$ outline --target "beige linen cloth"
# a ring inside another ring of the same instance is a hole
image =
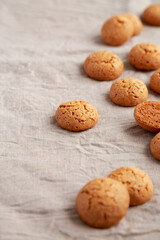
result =
[[[128,53],[132,46],[141,42],[152,42],[160,45],[160,28],[145,25],[141,35],[131,38],[124,46],[112,47],[103,44],[100,35],[101,26],[106,19],[113,15],[126,12],[131,12],[139,15],[152,1],[144,0],[12,0],[0,0],[0,7],[0,157],[0,240],[120,240],[124,239],[137,240],[160,239],[160,163],[151,156],[149,149],[149,144],[154,134],[145,131],[136,124],[133,115],[134,107],[118,107],[109,100],[109,90],[112,82],[101,82],[90,79],[85,75],[82,66],[84,60],[92,51],[101,50],[107,50],[115,53],[123,60],[125,68],[122,77],[134,77],[142,79],[147,85],[149,89],[149,100],[160,100],[159,95],[153,92],[149,86],[149,79],[152,72],[137,71],[128,63]],[[82,223],[75,210],[75,198],[81,187],[93,178],[106,176],[113,170],[122,166],[133,166],[141,168],[149,174],[153,181],[155,189],[153,198],[144,205],[130,208],[126,216],[118,225],[106,230],[93,229]],[[54,117],[57,107],[63,102],[77,99],[87,101],[96,106],[99,113],[99,122],[95,127],[87,131],[78,133],[68,132],[60,128],[55,121]]]

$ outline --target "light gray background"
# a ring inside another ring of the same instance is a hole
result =
[[[0,7],[0,157],[0,240],[99,240],[114,239],[118,240],[125,239],[135,240],[160,239],[160,164],[150,155],[149,144],[154,134],[145,131],[136,124],[133,115],[134,108],[125,108],[114,105],[109,98],[109,90],[112,82],[101,82],[89,79],[84,73],[82,66],[84,60],[92,51],[101,50],[107,50],[115,53],[123,60],[125,68],[122,77],[136,77],[142,79],[149,86],[149,100],[159,100],[159,96],[150,89],[149,84],[149,79],[152,72],[136,71],[128,62],[127,56],[131,47],[138,43],[148,41],[160,45],[160,28],[145,25],[141,35],[131,38],[124,46],[112,47],[103,44],[100,35],[100,30],[103,23],[110,16],[125,12],[130,12],[140,15],[145,7],[153,2],[148,0],[87,0],[0,0]],[[93,178],[106,176],[113,170],[122,166],[133,166],[141,168],[149,174],[153,181],[155,190],[152,200],[141,206],[130,208],[125,218],[116,226],[107,230],[101,230],[93,229],[82,223],[75,210],[75,198],[81,187]],[[65,131],[56,124],[54,117],[57,107],[63,102],[78,99],[88,101],[97,107],[99,114],[99,122],[95,127],[85,132],[75,133]]]

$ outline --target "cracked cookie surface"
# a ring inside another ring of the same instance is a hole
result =
[[[160,26],[160,4],[153,4],[151,5],[145,9],[143,13],[142,18],[144,22],[150,25],[159,26]]]
[[[156,69],[160,67],[160,47],[154,44],[150,43],[142,43],[136,45],[130,50],[129,57],[130,64],[131,64],[138,69],[143,70],[152,70]]]
[[[131,36],[133,35],[134,31],[134,29],[133,24],[129,18],[122,16],[113,16],[104,23],[102,27],[101,34],[103,40],[106,44],[114,46],[118,46],[123,44],[127,41],[128,41]]]
[[[116,55],[112,53],[105,51],[96,51],[98,52],[94,52],[87,57],[84,63],[84,69],[87,75],[92,78],[97,80],[106,81],[112,80],[120,76],[123,70],[123,64],[120,58]]]
[[[77,101],[72,101],[61,104],[58,108],[55,115],[56,120],[60,127],[61,127],[70,131],[79,131],[86,130],[93,127],[98,121],[98,113],[95,107],[88,102],[76,100]]]
[[[130,198],[130,205],[137,205],[142,204],[149,200],[152,197],[153,193],[153,186],[152,182],[150,178],[145,172],[140,169],[133,167],[122,167],[112,172],[108,177],[113,179],[119,181],[126,186],[129,192]]]
[[[79,215],[82,220],[87,224],[93,227],[102,228],[107,228],[118,223],[126,214],[129,204],[129,195],[126,187],[119,182],[109,178],[96,178],[84,186],[81,190],[77,196],[76,201],[76,208]]]
[[[159,70],[155,72],[154,72],[151,77],[150,80],[150,85],[152,89],[156,92],[160,94],[160,70]]]
[[[146,86],[141,80],[134,78],[123,78],[115,81],[114,82],[111,87],[110,92],[110,97],[113,102],[119,105],[124,106],[133,106],[138,104],[142,102],[147,100],[148,95],[148,91]]]
[[[134,116],[136,121],[140,126],[146,130],[153,132],[160,132],[160,102],[154,101],[148,101],[141,103],[136,106],[134,112]]]
[[[132,22],[134,30],[133,32],[133,36],[140,34],[141,30],[142,32],[143,25],[139,17],[133,14],[129,13],[125,13],[118,16],[122,16],[123,18],[123,16],[127,18]]]
[[[160,160],[160,133],[156,134],[156,135],[151,141],[150,146],[150,150],[153,156],[158,160]]]

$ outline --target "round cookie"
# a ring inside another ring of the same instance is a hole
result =
[[[151,141],[150,146],[150,150],[153,156],[158,160],[160,160],[160,133],[156,134],[156,135]]]
[[[139,17],[133,14],[129,13],[125,13],[118,16],[123,16],[127,18],[132,22],[134,30],[133,32],[133,36],[140,34],[141,30],[142,32],[143,25]]]
[[[79,131],[86,130],[93,127],[98,121],[98,113],[95,107],[88,102],[76,100],[76,101],[67,102],[60,105],[57,110],[55,116],[56,120],[60,127],[61,127],[70,131]]]
[[[159,70],[155,72],[154,72],[150,79],[150,85],[152,89],[156,92],[160,94],[160,70]]]
[[[159,132],[160,130],[160,102],[154,101],[147,101],[142,103],[141,103],[136,106],[134,112],[134,116],[136,121],[140,126],[146,130],[153,132]]]
[[[129,196],[127,188],[119,182],[109,178],[98,178],[91,181],[83,187],[77,196],[76,201],[76,208],[79,215],[82,220],[87,224],[93,227],[102,228],[107,228],[112,226],[116,224],[125,216],[129,206]]]
[[[113,102],[119,105],[124,106],[133,106],[138,104],[142,102],[147,100],[148,95],[148,91],[146,86],[141,80],[134,78],[123,78],[115,81],[114,82],[111,87],[110,92],[110,97]]]
[[[153,193],[153,185],[151,180],[149,176],[143,171],[137,168],[133,167],[122,167],[112,172],[108,177],[121,182],[122,183],[126,186],[129,192],[130,198],[130,205],[137,205],[142,204],[149,200],[152,197]]]
[[[102,27],[101,34],[103,40],[106,44],[114,46],[118,46],[123,44],[127,41],[128,41],[131,36],[133,35],[134,29],[132,22],[127,18],[123,16],[113,16],[104,23]]]
[[[160,4],[155,4],[151,5],[145,9],[143,13],[142,18],[144,22],[150,25],[159,26],[160,26]]]
[[[105,80],[107,81],[112,80],[120,76],[123,70],[123,64],[120,58],[116,55],[112,53],[105,51],[96,51],[98,52],[94,52],[88,56],[84,63],[84,69],[87,75],[92,78],[98,80]]]
[[[130,51],[129,56],[130,65],[131,64],[138,69],[143,70],[152,70],[156,69],[160,67],[160,50],[159,46],[156,45],[151,43],[143,43],[135,45]]]

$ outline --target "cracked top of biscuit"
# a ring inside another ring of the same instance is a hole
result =
[[[99,80],[112,80],[118,77],[122,73],[123,69],[123,64],[120,58],[115,54],[111,53],[107,51],[98,51],[91,53],[87,58],[84,63],[84,69],[88,76],[89,76],[94,79]]]
[[[146,130],[148,127],[148,131],[150,128],[150,131],[156,132],[160,131],[160,102],[154,101],[145,101],[145,102],[138,104],[135,108],[134,112],[134,116],[139,125],[145,128]]]
[[[122,184],[126,185],[130,195],[130,205],[138,205],[143,203],[147,201],[152,197],[153,191],[153,186],[152,182],[150,178],[145,172],[140,169],[133,167],[122,167],[112,172],[108,177],[109,177],[116,180],[121,182]]]
[[[61,127],[71,131],[80,131],[85,130],[92,127],[97,123],[98,119],[98,113],[95,107],[88,102],[77,100],[76,101],[72,101],[61,104],[58,108],[56,112],[56,120]]]
[[[159,68],[160,66],[160,47],[152,43],[142,43],[134,46],[131,50],[129,54],[129,60],[132,65],[139,69],[149,70],[153,70]]]
[[[110,91],[110,97],[113,102],[119,105],[126,106],[132,106],[136,105],[141,102],[146,101],[146,100],[148,96],[148,91],[146,86],[143,82],[142,80],[134,78],[123,78],[115,81],[112,85]]]
[[[84,186],[79,193],[76,200],[76,207],[79,214],[82,220],[88,224],[92,226],[99,227],[108,227],[113,225],[120,221],[123,216],[125,215],[128,208],[129,202],[129,195],[126,187],[119,182],[109,178],[96,178]]]

